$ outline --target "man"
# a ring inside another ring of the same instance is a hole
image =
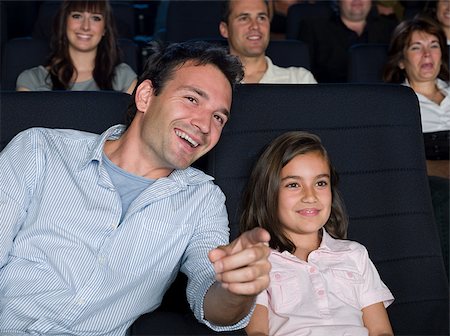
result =
[[[349,49],[352,45],[362,43],[389,43],[391,34],[397,23],[397,22],[382,15],[370,14],[372,4],[372,0],[338,0],[339,8],[339,13],[329,18],[317,18],[303,21],[300,29],[299,38],[308,44],[311,53],[312,67],[312,71],[319,83],[328,82],[347,82],[348,57]]]
[[[156,309],[161,302],[164,293],[180,269],[189,277],[187,296],[196,317],[216,331],[242,328],[246,324],[256,295],[268,285],[270,265],[267,259],[269,234],[262,229],[246,233],[228,245],[228,224],[223,194],[206,174],[189,166],[216,144],[229,117],[233,85],[242,79],[241,63],[222,49],[201,42],[170,45],[166,47],[155,45],[152,55],[133,95],[134,104],[129,109],[129,126],[115,125],[100,135],[76,131],[36,128],[25,131],[16,136],[0,154],[0,304],[0,334],[67,335],[124,335],[127,329],[141,314]]]
[[[244,83],[276,83],[299,84],[314,84],[317,82],[311,72],[301,67],[294,67],[284,68],[274,65],[271,59],[264,54],[270,41],[270,23],[269,6],[268,1],[262,0],[240,0],[238,1],[228,0],[224,2],[224,8],[219,28],[221,35],[228,40],[229,49],[231,54],[239,57],[244,67]]]

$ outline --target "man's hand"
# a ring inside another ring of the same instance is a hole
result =
[[[228,245],[219,247],[209,252],[209,258],[213,265],[216,272],[216,280],[220,282],[223,288],[234,294],[252,296],[256,295],[268,287],[269,281],[269,274],[271,267],[268,257],[270,254],[270,250],[268,244],[270,237],[269,233],[260,227],[244,233]]]
[[[268,287],[269,283],[269,274],[271,267],[268,258],[270,254],[270,250],[268,244],[270,237],[269,233],[265,230],[261,228],[256,228],[252,230],[244,233],[231,243],[225,246],[221,246],[209,252],[209,258],[213,265],[216,272],[216,281],[209,289],[205,297],[204,306],[205,318],[212,323],[219,325],[231,325],[236,323],[247,315],[254,304],[255,296]]]

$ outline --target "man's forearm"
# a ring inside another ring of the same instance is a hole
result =
[[[232,325],[243,319],[250,311],[254,304],[255,296],[236,295],[221,287],[220,282],[215,282],[209,289],[205,297],[204,304],[204,309],[205,319],[216,325]]]

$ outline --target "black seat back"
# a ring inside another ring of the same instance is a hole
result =
[[[209,171],[226,195],[232,239],[238,234],[239,204],[242,191],[254,162],[266,144],[282,133],[293,130],[305,130],[318,134],[322,139],[341,178],[340,189],[350,217],[349,238],[360,242],[366,246],[384,281],[394,294],[395,302],[387,309],[396,335],[448,335],[449,319],[449,291],[437,232],[433,219],[430,191],[427,180],[424,151],[418,102],[415,93],[409,88],[397,85],[359,85],[345,84],[325,85],[241,85],[234,97],[230,119],[218,144],[209,155]]]
[[[2,113],[0,115],[0,150],[4,148],[15,135],[21,131],[31,127],[70,128],[96,133],[100,133],[115,124],[124,122],[126,110],[131,98],[129,94],[113,91],[55,91],[33,92],[0,91],[0,105]]]

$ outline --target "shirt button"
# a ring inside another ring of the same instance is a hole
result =
[[[312,274],[316,273],[317,269],[315,267],[311,267],[309,270],[310,273]]]
[[[325,290],[318,290],[317,293],[319,296],[323,296],[325,292],[323,291]]]
[[[347,273],[348,278],[353,278],[354,275],[352,274],[354,273],[348,272]]]
[[[77,301],[78,305],[84,305],[86,302],[87,301],[83,298],[79,298]]]
[[[115,230],[117,227],[117,225],[113,224],[110,225],[111,229]]]
[[[281,274],[279,273],[275,273],[275,278],[276,280],[280,280],[281,278]]]
[[[99,256],[98,260],[100,264],[104,264],[106,260],[107,259],[103,256]]]

